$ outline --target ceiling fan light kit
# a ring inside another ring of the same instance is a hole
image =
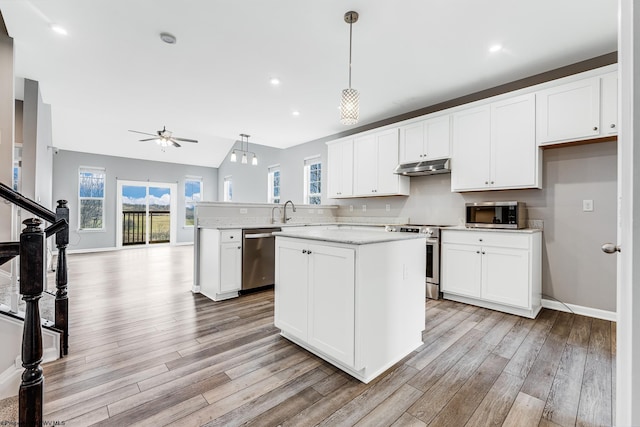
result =
[[[197,143],[198,141],[193,139],[183,138],[173,136],[171,131],[166,130],[164,126],[162,130],[158,130],[155,135],[150,133],[143,132],[134,130],[128,130],[131,132],[152,136],[152,138],[147,138],[138,140],[141,142],[154,141],[162,148],[163,152],[166,147],[173,146],[177,148],[182,147],[177,141],[184,142]]]
[[[248,164],[248,154],[252,154],[252,159],[251,164],[254,166],[258,165],[258,158],[254,152],[249,151],[249,143],[248,138],[249,140],[250,135],[244,134],[240,134],[241,139],[235,143],[240,142],[240,149],[234,148],[230,156],[230,162],[237,162],[237,156],[236,152],[242,153],[241,164]],[[244,148],[246,143],[246,149]]]
[[[357,22],[359,17],[358,13],[354,11],[345,12],[344,18],[345,22],[349,24],[349,31],[350,37],[349,48],[349,87],[342,91],[341,101],[340,105],[341,123],[345,125],[352,125],[357,123],[359,118],[359,92],[351,87],[351,74],[352,52],[352,27],[353,23]]]

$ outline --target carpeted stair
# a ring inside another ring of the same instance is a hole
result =
[[[0,400],[0,425],[17,426],[18,424],[18,396],[15,396]]]

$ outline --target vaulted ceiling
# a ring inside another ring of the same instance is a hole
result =
[[[241,133],[249,134],[251,143],[284,148],[345,131],[338,117],[339,95],[348,84],[349,28],[342,18],[345,12],[355,9],[361,17],[353,26],[352,86],[360,91],[360,126],[493,86],[617,50],[617,2],[609,0],[548,0],[526,1],[500,0],[321,0],[190,0],[186,1],[164,0],[0,0],[0,9],[14,43],[18,99],[22,77],[39,81],[44,102],[52,105],[53,145],[62,149],[144,159],[217,167]],[[136,142],[143,136],[128,132],[132,129],[153,133],[165,126],[179,137],[198,139],[200,143],[162,150],[157,144]],[[159,37],[165,31],[177,37],[176,44],[165,44]],[[66,28],[67,36],[51,31],[53,23]],[[281,81],[276,87],[269,82],[274,76]],[[489,51],[494,44],[503,46],[496,52]]]

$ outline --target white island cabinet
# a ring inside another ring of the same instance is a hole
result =
[[[426,257],[425,239],[418,236],[406,236],[402,233],[382,233],[378,231],[348,230],[314,230],[310,231],[283,231],[276,234],[275,307],[275,325],[281,329],[281,335],[324,359],[363,382],[370,381],[420,346],[425,325],[425,287],[424,276]]]
[[[441,286],[444,298],[528,317],[535,318],[541,307],[541,230],[495,231],[484,231],[461,228],[463,229],[443,229],[441,235],[442,269]]]

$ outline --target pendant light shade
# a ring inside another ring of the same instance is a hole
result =
[[[341,123],[345,125],[352,125],[357,123],[359,118],[359,92],[351,87],[351,75],[352,53],[352,24],[358,21],[359,16],[357,12],[353,11],[345,12],[344,18],[345,22],[349,24],[349,31],[350,37],[349,46],[349,88],[342,90],[341,102],[340,105]]]
[[[258,165],[258,159],[255,153],[248,150],[249,148],[249,143],[248,139],[250,135],[244,134],[240,134],[241,140],[236,141],[236,145],[239,141],[240,145],[240,149],[234,148],[230,156],[230,162],[237,162],[237,153],[242,154],[241,161],[242,164],[248,164],[248,155],[251,154],[252,158],[251,164],[254,166]],[[244,147],[246,143],[246,148]]]
[[[340,107],[341,113],[341,123],[345,125],[352,125],[357,123],[359,118],[359,92],[355,89],[349,88],[342,91],[341,103]]]

